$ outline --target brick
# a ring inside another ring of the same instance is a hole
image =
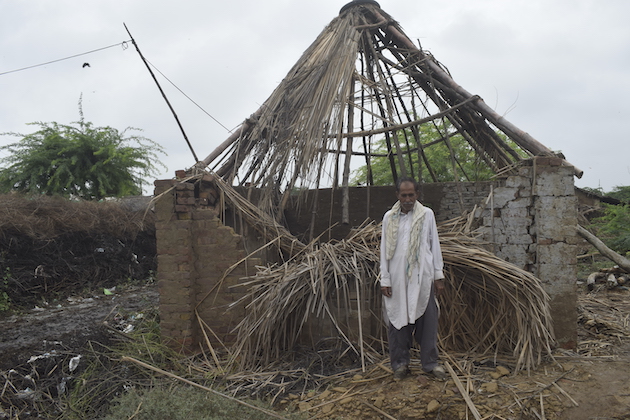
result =
[[[187,263],[181,263],[177,264],[177,271],[186,272],[190,272],[191,270],[191,264]]]
[[[172,314],[187,313],[191,310],[190,305],[180,303],[178,304],[168,304],[160,305],[160,311],[166,314]]]
[[[178,213],[187,213],[193,210],[191,208],[189,205],[177,204],[174,207],[175,212]]]
[[[178,220],[190,220],[191,218],[191,212],[177,212],[177,216]]]
[[[190,191],[194,190],[195,187],[193,183],[185,182],[180,182],[175,185],[175,190],[179,192],[182,191]]]
[[[561,166],[562,164],[563,159],[558,157],[534,157],[536,166]]]
[[[187,174],[185,170],[176,170],[175,172],[175,176],[178,178],[186,178],[187,176]]]
[[[177,252],[170,254],[158,254],[158,264],[162,264],[167,265],[171,264],[175,265],[183,263],[190,263],[194,260],[191,254],[185,254],[181,252]]]
[[[179,205],[194,206],[196,203],[196,199],[193,197],[180,197],[178,196],[175,202]],[[178,208],[178,206],[175,207]],[[188,209],[185,210],[188,211]]]
[[[154,181],[154,185],[155,187],[168,188],[174,186],[177,182],[176,180],[172,179],[168,179],[164,180],[156,180]]]
[[[179,198],[180,197],[184,197],[188,198],[191,197],[195,197],[194,190],[190,189],[187,189],[183,190],[176,190],[176,192],[175,196]],[[186,185],[193,185],[191,184],[183,184]]]
[[[218,216],[218,211],[213,208],[208,209],[196,209],[193,211],[192,218],[193,220],[208,221],[212,221],[214,225],[212,228],[218,227],[220,221],[217,216]]]
[[[155,187],[153,191],[153,195],[157,197],[164,193],[165,193],[170,189],[166,187]]]

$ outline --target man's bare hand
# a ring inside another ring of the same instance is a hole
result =
[[[381,291],[383,296],[387,297],[391,297],[392,295],[392,291],[391,287],[381,287]]]
[[[439,296],[443,293],[444,289],[444,283],[443,279],[439,279],[434,281],[435,291],[436,295]]]

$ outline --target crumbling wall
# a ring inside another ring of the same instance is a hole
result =
[[[176,179],[155,181],[155,194],[158,198],[155,205],[158,264],[157,280],[160,296],[161,331],[164,338],[169,339],[172,346],[177,349],[192,350],[207,339],[201,329],[202,322],[215,333],[207,335],[213,346],[232,343],[236,337],[232,330],[243,317],[243,308],[225,312],[228,306],[244,296],[244,289],[238,286],[239,279],[254,272],[254,266],[262,263],[260,259],[252,258],[243,261],[245,254],[242,236],[235,233],[233,229],[221,223],[215,205],[217,196],[210,179],[190,183]]]
[[[577,201],[574,184],[574,168],[563,165],[561,158],[536,157],[530,161],[530,166],[519,167],[519,173],[508,177],[503,186],[494,189],[476,215],[482,219],[482,227],[478,230],[482,235],[482,239],[491,244],[495,255],[537,275],[551,299],[550,304],[557,342],[564,347],[573,348],[577,342],[577,249],[578,239],[576,230],[577,220]]]
[[[577,256],[577,204],[573,183],[573,168],[564,166],[561,159],[538,157],[520,168],[518,174],[490,182],[424,184],[421,200],[433,209],[440,221],[459,216],[465,210],[481,204],[475,215],[482,221],[479,231],[498,256],[538,276],[551,297],[551,308],[558,341],[566,347],[573,347],[577,339],[576,286]],[[233,329],[243,316],[243,305],[226,312],[229,305],[244,296],[245,291],[239,284],[241,278],[255,273],[255,266],[264,263],[260,258],[243,258],[256,247],[244,245],[253,238],[241,236],[221,221],[216,208],[217,194],[210,178],[193,183],[176,180],[156,181],[155,195],[161,195],[156,204],[156,227],[162,334],[184,348],[190,348],[205,341],[197,316],[210,327],[219,339],[209,336],[214,345],[221,341],[228,344],[235,339]],[[344,238],[352,226],[357,226],[369,217],[378,222],[395,201],[395,191],[393,187],[350,188],[350,225],[338,225],[330,231],[333,239]],[[341,190],[320,190],[315,215],[315,234],[319,235],[341,219]],[[312,214],[314,195],[311,190],[300,208],[290,206],[286,212],[286,220],[292,233],[303,239],[308,233]],[[321,337],[335,333],[333,326],[324,320],[306,326],[304,333],[313,344]],[[366,295],[360,306],[364,308],[377,302],[376,296]],[[374,320],[366,315],[362,321],[374,325]],[[234,214],[230,219],[235,226],[241,224]],[[359,301],[350,309],[357,312]],[[254,236],[252,244],[261,239]]]

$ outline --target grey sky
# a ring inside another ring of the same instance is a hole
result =
[[[408,37],[418,41],[449,69],[455,81],[472,93],[477,94],[506,118],[553,150],[561,150],[570,162],[586,172],[576,185],[611,189],[617,185],[630,185],[630,144],[624,126],[630,118],[630,85],[630,2],[625,0],[379,0],[381,7],[400,22]],[[196,1],[100,0],[85,1],[55,0],[3,0],[0,4],[0,73],[112,45],[130,39],[122,26],[125,21],[147,59],[223,125],[233,129],[260,106],[325,26],[335,17],[346,1],[295,2],[289,0],[201,2]],[[171,178],[175,170],[190,167],[194,161],[168,109],[132,45],[125,49],[118,47],[20,72],[0,75],[0,132],[14,131],[27,133],[33,130],[25,124],[36,121],[67,123],[78,120],[78,99],[82,93],[85,118],[97,125],[123,128],[131,126],[143,129],[143,135],[161,144],[169,154],[162,159],[169,169],[160,177]],[[207,155],[230,134],[186,99],[165,80],[158,76],[200,159]],[[0,145],[17,139],[0,136]]]

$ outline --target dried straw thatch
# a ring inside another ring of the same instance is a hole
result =
[[[279,219],[290,195],[297,191],[325,186],[342,187],[346,192],[350,182],[350,168],[367,164],[367,185],[372,185],[372,157],[376,157],[374,142],[384,138],[387,146],[387,156],[394,179],[403,176],[421,177],[424,168],[428,174],[421,182],[436,182],[438,178],[434,163],[427,158],[426,150],[442,145],[450,150],[451,170],[456,180],[474,180],[475,174],[465,173],[461,161],[471,156],[457,156],[451,145],[453,135],[461,135],[470,146],[477,161],[483,162],[497,174],[514,171],[514,164],[535,155],[555,155],[552,151],[510,123],[485,104],[482,99],[469,93],[455,82],[445,68],[429,53],[416,46],[402,31],[401,27],[373,1],[363,0],[349,3],[309,47],[259,110],[206,158],[195,165],[197,169],[209,168],[227,181],[262,189],[259,205],[265,212]],[[423,138],[421,124],[431,124],[442,138]],[[345,195],[342,205],[346,210],[350,203]]]
[[[243,300],[247,305],[247,315],[238,326],[238,342],[235,353],[245,367],[260,366],[278,359],[282,352],[293,347],[307,323],[315,318],[327,318],[364,365],[379,358],[374,345],[378,340],[371,334],[369,325],[364,325],[366,312],[379,317],[378,311],[380,295],[374,288],[378,273],[380,226],[371,223],[353,232],[348,238],[338,242],[321,244],[299,254],[283,265],[260,269],[256,275],[250,278],[250,292]],[[446,269],[447,292],[441,296],[440,334],[442,347],[451,351],[468,352],[512,358],[516,371],[536,367],[551,350],[553,334],[548,297],[537,278],[498,258],[483,248],[474,239],[459,232],[447,232],[441,227],[441,242]],[[349,321],[354,316],[355,322]]]

